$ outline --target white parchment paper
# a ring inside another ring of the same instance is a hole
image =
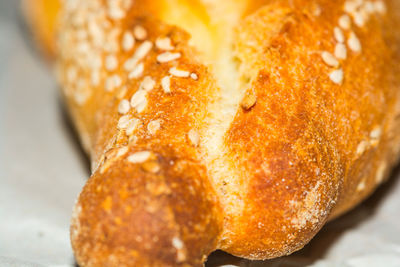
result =
[[[0,266],[74,266],[75,263],[69,241],[69,223],[71,211],[74,201],[89,174],[89,168],[87,161],[67,120],[58,97],[58,88],[50,72],[33,49],[16,8],[19,1],[9,0],[0,0]],[[342,266],[346,267],[371,266],[400,266],[400,183],[395,170],[392,179],[384,185],[369,199],[350,213],[330,223],[302,250],[288,257],[262,262],[253,262],[239,259],[221,252],[213,253],[206,266],[232,265],[237,266]]]

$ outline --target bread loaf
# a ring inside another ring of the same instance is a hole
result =
[[[400,71],[398,63],[400,59],[400,2],[395,0],[338,0],[234,0],[119,0],[63,1],[58,10],[48,8],[43,0],[25,0],[25,9],[34,32],[53,38],[39,38],[45,47],[53,48],[54,64],[66,103],[92,164],[92,174],[75,204],[71,227],[71,241],[77,261],[81,266],[201,266],[209,253],[217,249],[250,259],[266,259],[289,254],[303,247],[327,221],[349,210],[373,192],[386,178],[399,157],[400,145]],[[52,25],[43,27],[43,19]]]

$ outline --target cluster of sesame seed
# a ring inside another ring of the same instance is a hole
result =
[[[126,60],[123,65],[124,70],[128,73],[128,79],[137,79],[141,78],[145,70],[144,62],[141,62],[150,52],[153,48],[153,43],[149,40],[146,39],[148,35],[147,30],[142,25],[138,25],[133,28],[133,32],[127,31],[123,34],[121,47],[125,51],[131,51],[134,47],[137,41],[142,42],[133,53],[133,55]],[[142,80],[137,91],[131,96],[130,100],[126,99],[121,100],[118,106],[118,112],[122,115],[119,120],[117,126],[119,130],[124,130],[128,136],[132,135],[137,128],[141,123],[139,119],[128,114],[132,108],[137,113],[141,113],[146,109],[148,101],[147,99],[148,93],[154,89],[156,85],[156,81],[150,76],[145,76]],[[176,60],[182,55],[178,52],[173,53],[168,51],[174,49],[171,39],[168,37],[158,37],[155,43],[157,48],[163,52],[157,56],[157,62],[162,63]],[[147,130],[149,134],[153,135],[161,128],[161,120],[157,119],[149,122],[147,126]],[[161,87],[165,93],[170,93],[170,76],[164,76],[161,80]],[[175,73],[177,77],[188,77],[190,73],[173,67],[170,71],[171,74]],[[120,97],[122,98],[126,95],[122,95]]]
[[[128,145],[121,148],[114,148],[118,139],[127,137],[130,143],[136,143],[138,139],[136,132],[140,129],[146,131],[149,136],[156,135],[162,127],[163,120],[155,118],[146,122],[140,115],[147,109],[149,92],[158,88],[165,94],[173,93],[172,83],[174,78],[181,79],[188,78],[196,81],[200,78],[197,73],[190,71],[179,65],[179,60],[182,56],[169,36],[162,35],[152,39],[144,23],[137,23],[129,28],[122,27],[122,21],[127,15],[132,7],[133,0],[108,0],[104,1],[96,0],[90,1],[68,0],[65,4],[66,11],[62,19],[63,27],[65,31],[60,35],[59,44],[61,51],[60,77],[66,85],[64,89],[67,96],[72,98],[79,106],[84,106],[93,94],[104,94],[115,97],[118,101],[117,110],[119,117],[116,124],[117,134],[106,150],[110,152],[103,155],[100,172],[104,172],[119,158],[128,153]],[[127,161],[141,166],[143,170],[156,174],[160,169],[157,158],[152,151],[146,150],[136,152],[127,156]],[[158,79],[146,74],[146,66],[157,63],[168,67],[167,72]],[[187,132],[188,142],[193,146],[198,146],[200,141],[199,133],[194,129]],[[128,96],[130,81],[137,81],[138,87],[132,94]],[[156,53],[154,62],[148,63],[151,53]]]
[[[329,77],[332,82],[341,85],[344,79],[344,74],[343,70],[340,66],[340,61],[347,59],[347,49],[349,49],[355,53],[361,53],[362,47],[360,40],[352,29],[352,23],[359,27],[363,27],[369,19],[369,16],[375,13],[380,14],[384,14],[386,11],[385,3],[381,0],[374,1],[356,0],[347,0],[344,4],[344,14],[341,15],[338,20],[338,26],[335,26],[333,30],[333,34],[336,44],[333,53],[326,51],[321,52],[321,57],[324,63],[330,67],[335,68],[329,73]]]
[[[150,76],[144,76],[140,83],[138,90],[132,95],[130,99],[126,99],[125,96],[127,90],[124,86],[118,95],[119,100],[118,111],[121,116],[118,121],[117,128],[125,132],[131,142],[134,137],[133,134],[138,127],[142,125],[141,120],[130,114],[132,110],[140,115],[146,108],[148,103],[148,94],[156,87],[157,81]],[[123,69],[127,72],[127,77],[129,80],[136,79],[140,79],[143,75],[145,71],[145,66],[143,61],[153,48],[153,41],[147,40],[148,34],[146,28],[141,25],[136,25],[132,31],[125,31],[122,35],[121,47],[124,52],[131,52],[134,48],[137,42],[141,42],[133,52],[133,55],[126,60],[122,65]],[[156,58],[157,62],[161,64],[175,61],[181,58],[181,53],[172,51],[176,48],[168,36],[162,36],[155,39],[155,47],[161,51]],[[169,69],[168,75],[163,76],[160,80],[160,85],[163,92],[167,94],[171,93],[171,77],[198,79],[197,74],[174,66]],[[105,89],[110,92],[115,88],[121,86],[122,78],[117,78],[115,74],[106,79]],[[161,127],[162,120],[158,119],[149,122],[146,128],[148,133],[153,136]],[[107,70],[114,70],[119,67],[115,56],[106,57],[105,65]]]
[[[126,15],[126,10],[127,10],[131,7],[132,3],[132,1],[130,0],[108,0],[107,2],[106,0],[107,7],[107,11],[108,17],[114,20],[118,20],[123,19]]]
[[[169,36],[160,36],[152,40],[143,24],[136,24],[127,30],[120,26],[120,21],[126,17],[132,5],[133,0],[112,0],[102,1],[98,0],[90,1],[68,0],[65,4],[66,11],[62,20],[65,24],[65,30],[59,40],[62,53],[62,57],[65,71],[60,68],[64,80],[66,95],[72,97],[78,105],[84,105],[95,92],[95,88],[103,88],[105,93],[114,94],[119,101],[117,108],[120,115],[117,125],[118,132],[128,136],[130,142],[134,142],[138,139],[134,134],[137,129],[143,126],[150,135],[155,135],[161,127],[162,120],[156,119],[148,122],[147,127],[137,114],[144,112],[148,104],[148,94],[159,84],[162,91],[167,94],[172,93],[172,78],[190,78],[198,81],[198,75],[179,66],[177,61],[183,56],[177,49]],[[168,72],[158,80],[146,74],[146,59],[151,52],[157,52],[156,61],[160,64],[170,64]],[[128,90],[127,86],[130,80],[140,80],[138,88],[131,96],[127,96]],[[192,132],[188,134],[191,143],[197,146],[198,140],[197,135]]]
[[[62,13],[61,22],[63,30],[58,39],[61,55],[61,61],[64,67],[59,69],[65,85],[64,90],[67,96],[72,98],[79,106],[84,105],[93,94],[93,89],[99,87],[104,80],[104,88],[106,92],[110,92],[122,85],[123,81],[121,77],[114,73],[119,67],[119,63],[116,54],[120,49],[119,40],[121,33],[120,27],[115,27],[111,21],[117,21],[124,18],[132,4],[132,0],[110,0],[105,2],[97,0],[89,1],[69,0],[64,3],[65,12]],[[124,42],[129,44],[129,39]],[[111,74],[104,74],[108,72]]]

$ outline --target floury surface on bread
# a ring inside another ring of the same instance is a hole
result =
[[[57,8],[43,0],[24,0],[28,19],[37,38],[53,57],[57,74],[67,105],[92,164],[92,174],[76,203],[71,224],[71,241],[77,261],[81,266],[201,266],[209,253],[217,248],[248,259],[266,259],[289,254],[303,247],[327,221],[349,210],[373,192],[385,179],[398,158],[400,147],[399,51],[400,47],[400,1],[364,0],[329,1],[325,0],[237,0],[233,1],[195,0],[66,0]]]

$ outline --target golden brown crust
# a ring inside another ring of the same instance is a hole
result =
[[[393,163],[388,153],[392,150],[398,150],[398,143],[387,143],[388,128],[396,129],[394,104],[398,96],[398,69],[393,63],[394,51],[387,48],[387,43],[394,41],[382,31],[391,24],[380,14],[373,14],[361,29],[353,26],[353,31],[362,45],[361,51],[352,51],[349,45],[346,60],[340,60],[340,68],[344,74],[344,80],[336,85],[328,75],[336,68],[324,62],[321,53],[335,51],[334,27],[343,12],[343,6],[331,1],[319,1],[320,16],[313,14],[314,5],[304,5],[304,1],[294,1],[290,7],[282,2],[275,6],[264,7],[247,17],[239,28],[238,55],[248,71],[258,69],[249,89],[257,96],[257,102],[250,112],[246,110],[239,111],[226,137],[226,144],[231,150],[229,157],[239,162],[239,173],[243,173],[248,181],[247,195],[243,196],[245,212],[233,220],[226,248],[230,253],[256,259],[268,258],[290,253],[304,246],[315,234],[328,218],[344,212],[362,200],[381,183]],[[271,32],[270,28],[276,18],[281,18],[272,37],[258,37],[260,32]],[[349,29],[344,35],[352,36]],[[283,15],[279,10],[286,11]]]
[[[204,0],[138,1],[120,0],[115,7],[109,1],[72,2],[63,6],[60,18],[57,68],[65,97],[84,145],[92,160],[93,174],[78,200],[71,228],[71,239],[78,262],[84,266],[116,265],[167,266],[199,265],[210,251],[220,248],[233,254],[252,259],[265,259],[288,254],[303,247],[327,221],[350,209],[371,193],[386,177],[393,164],[397,161],[400,149],[399,114],[400,110],[399,79],[399,4],[394,1],[361,1],[245,0],[213,2]]]
[[[92,176],[83,190],[76,205],[71,230],[71,239],[77,261],[83,266],[200,266],[206,257],[215,247],[219,231],[217,221],[219,217],[215,207],[218,207],[209,184],[204,183],[205,170],[198,163],[176,158],[165,157],[161,154],[157,154],[154,163],[158,165],[160,170],[155,173],[148,169],[145,164],[131,164],[126,158],[134,152],[128,149],[124,155],[113,161],[103,173],[97,172]],[[197,203],[188,207],[187,203]],[[171,151],[164,151],[168,156]],[[135,149],[147,149],[138,147]]]

